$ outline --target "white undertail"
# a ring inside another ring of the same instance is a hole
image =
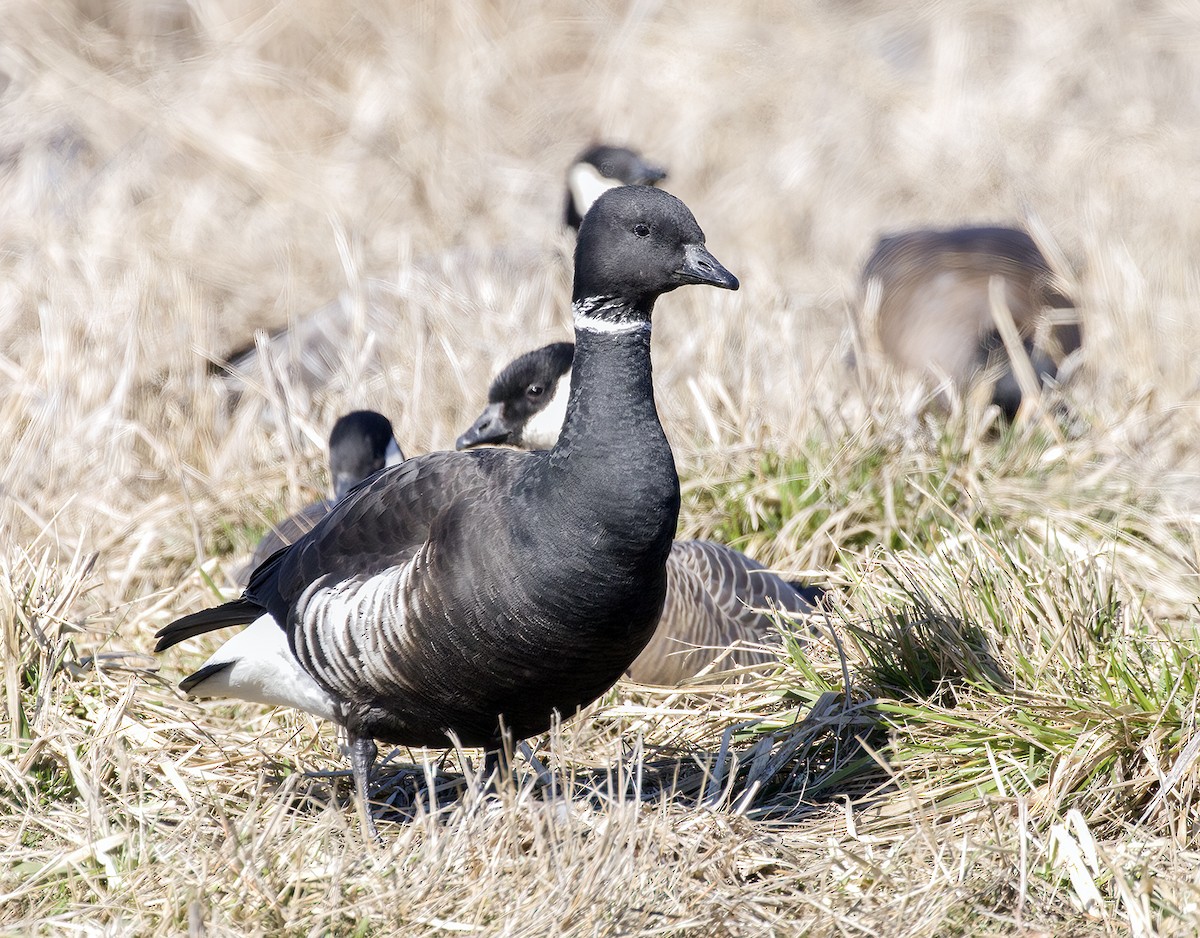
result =
[[[204,667],[231,662],[228,666],[216,672],[189,690],[189,695],[196,697],[229,697],[276,706],[291,706],[328,720],[336,720],[336,705],[332,697],[302,668],[289,647],[285,633],[270,615],[266,613],[226,642],[209,658]]]

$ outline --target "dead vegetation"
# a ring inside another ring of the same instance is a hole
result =
[[[0,9],[0,499],[0,611],[4,632],[3,738],[0,742],[0,926],[15,933],[260,934],[1194,934],[1198,920],[1197,605],[1197,277],[1200,18],[1188,3],[750,4],[306,3],[29,0]],[[792,573],[816,572],[839,588],[828,617],[840,654],[791,649],[777,669],[739,686],[623,687],[536,746],[558,777],[547,793],[523,772],[497,797],[482,797],[460,754],[396,752],[385,847],[368,850],[357,835],[337,739],[305,715],[178,699],[173,683],[211,647],[203,641],[160,662],[146,655],[153,631],[174,616],[207,605],[269,520],[323,491],[323,441],[336,414],[360,406],[388,412],[408,453],[448,446],[477,410],[496,365],[568,332],[569,241],[558,229],[566,162],[592,137],[631,142],[660,163],[744,288],[737,295],[668,296],[656,317],[656,388],[686,484],[682,533],[726,539]],[[921,390],[881,371],[846,372],[842,336],[861,263],[881,231],[967,222],[1027,223],[1079,301],[1087,338],[1082,369],[1040,417],[1005,431],[973,400],[935,417],[914,406]],[[340,296],[349,313],[342,359],[326,387],[305,395],[281,373],[231,398],[211,376],[210,362]]]

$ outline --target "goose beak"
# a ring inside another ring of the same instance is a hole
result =
[[[455,444],[456,451],[481,445],[502,443],[507,442],[511,434],[503,419],[502,404],[498,402],[489,404],[468,430],[458,437]]]
[[[684,262],[675,273],[681,284],[704,284],[736,291],[739,287],[739,280],[721,264],[707,249],[703,244],[692,243],[685,246]]]
[[[666,178],[668,174],[666,169],[656,165],[650,164],[643,164],[641,168],[641,177],[638,181],[638,184],[649,185],[654,185]]]

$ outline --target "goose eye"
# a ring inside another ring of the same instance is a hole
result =
[[[527,392],[527,396],[534,398],[539,397],[543,394],[545,389],[544,386],[533,384],[528,387]]]
[[[634,226],[632,230],[635,235],[640,238],[646,238],[650,233],[650,229],[647,225],[639,223]]]

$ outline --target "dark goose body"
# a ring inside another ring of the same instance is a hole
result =
[[[960,389],[991,364],[1000,368],[992,399],[1010,419],[1021,404],[1021,392],[991,313],[989,282],[992,277],[1003,278],[1005,300],[1040,383],[1055,378],[1064,357],[1080,347],[1081,335],[1078,322],[1060,322],[1040,330],[1048,309],[1070,309],[1075,304],[1055,286],[1055,273],[1028,232],[1000,225],[944,229],[916,229],[881,237],[863,268],[861,283],[864,297],[869,284],[877,280],[881,293],[875,328],[880,348],[890,359],[905,368],[926,372],[935,378],[950,378]],[[1039,342],[1038,331],[1045,332],[1049,341]]]
[[[292,627],[291,643],[302,668],[347,705],[344,722],[355,735],[424,746],[445,746],[451,729],[465,746],[495,745],[501,715],[517,739],[547,730],[554,710],[567,716],[611,687],[653,634],[665,591],[665,564],[677,520],[679,497],[674,465],[649,395],[648,331],[623,334],[583,334],[582,381],[609,393],[574,410],[581,431],[568,459],[554,453],[521,454],[497,451],[419,456],[369,482],[298,545],[252,579],[246,593]],[[619,447],[623,471],[610,471],[594,450],[601,441]],[[337,587],[310,589],[328,577]],[[624,470],[639,472],[633,486]]]
[[[675,684],[700,672],[720,655],[726,665],[743,666],[769,663],[778,657],[768,646],[779,637],[775,620],[767,609],[795,616],[811,613],[821,590],[790,583],[739,551],[709,540],[674,541],[667,562],[667,587],[663,611],[653,637],[626,672],[631,679],[648,684]],[[489,387],[487,407],[455,444],[461,449],[503,443],[528,449],[553,448],[562,430],[575,350],[571,343],[553,343],[516,358],[500,371]]]
[[[223,694],[295,705],[340,722],[349,733],[360,797],[375,753],[371,738],[412,745],[498,745],[502,723],[517,739],[548,729],[556,712],[566,717],[610,687],[651,638],[666,590],[665,568],[680,504],[674,460],[655,411],[650,370],[650,313],[659,294],[691,282],[736,289],[737,281],[707,252],[700,229],[682,202],[652,187],[626,187],[604,193],[585,219],[577,248],[574,300],[577,350],[566,425],[553,451],[534,453],[495,450],[427,454],[386,470],[354,489],[309,533],[256,570],[241,600],[180,619],[161,630],[158,651],[201,631],[252,622],[180,686],[200,696]]]

